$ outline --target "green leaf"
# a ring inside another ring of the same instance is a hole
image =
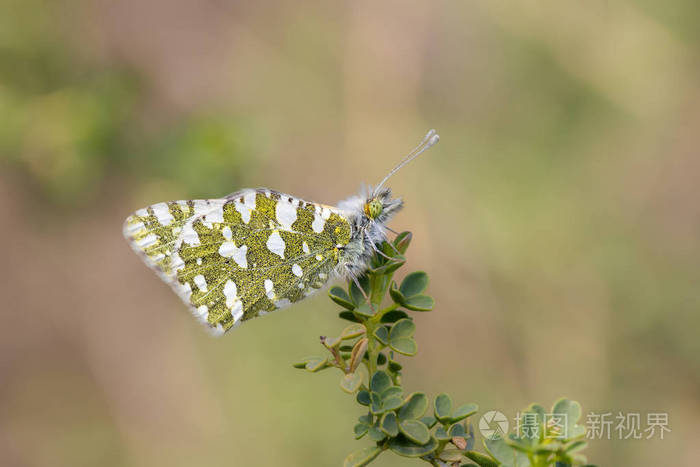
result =
[[[339,312],[338,316],[342,319],[353,322],[357,323],[361,322],[359,318],[357,318],[353,312],[349,311],[341,311],[343,312]]]
[[[387,358],[385,354],[380,352],[377,356],[377,365],[381,366],[387,363]]]
[[[446,394],[442,393],[437,396],[434,401],[434,413],[436,418],[442,422],[449,419],[452,409],[452,402],[450,397]]]
[[[437,423],[437,419],[431,415],[427,415],[429,416],[424,416],[419,419],[430,428],[431,428]]]
[[[414,356],[417,352],[417,344],[413,338],[400,338],[398,339],[393,339],[390,343],[391,348],[397,352],[404,355],[409,356]]]
[[[406,403],[401,409],[398,414],[399,420],[414,419],[419,419],[425,412],[427,408],[428,402],[427,398],[424,393],[418,392],[409,395]]]
[[[409,420],[399,420],[399,429],[407,438],[416,443],[421,445],[427,443],[430,439],[430,432],[426,425],[418,420],[407,419]]]
[[[427,288],[428,282],[428,277],[426,273],[421,271],[417,271],[409,274],[405,277],[400,286],[399,290],[404,297],[409,298],[420,294]]]
[[[383,391],[381,394],[381,398],[386,399],[390,397],[399,397],[399,399],[402,395],[403,389],[399,386],[391,386]]]
[[[325,337],[325,336],[321,338],[321,343],[326,347],[329,349],[332,349],[340,346],[341,340],[339,337]]]
[[[361,290],[356,285],[355,281],[350,281],[350,297],[352,302],[356,307],[366,302],[365,295],[369,296],[369,280],[367,276],[363,276],[358,279],[358,281],[365,293],[364,295]]]
[[[380,414],[384,412],[383,407],[383,400],[379,394],[375,392],[370,392],[370,409],[371,413],[376,414]]]
[[[444,461],[450,463],[458,462],[462,460],[463,454],[461,450],[453,448],[445,449],[440,453],[439,458]]]
[[[389,289],[390,295],[393,301],[397,303],[402,304],[404,303],[406,299],[397,287],[395,282],[393,280],[392,283]]]
[[[396,338],[408,338],[413,336],[415,332],[415,325],[412,320],[408,319],[402,319],[397,322],[392,326],[389,337],[390,341]]]
[[[343,466],[346,467],[362,467],[367,465],[373,460],[382,452],[381,448],[376,446],[372,446],[354,452],[349,455],[345,458]]]
[[[305,369],[311,372],[316,372],[328,367],[328,363],[326,358],[322,357],[309,357],[306,362]]]
[[[484,439],[484,444],[489,454],[499,461],[503,467],[529,467],[530,463],[526,454],[509,446],[501,437],[494,439]]]
[[[478,452],[472,450],[465,452],[465,456],[472,460],[472,461],[476,462],[479,467],[498,467],[498,462],[488,456]]]
[[[356,399],[358,403],[364,406],[368,406],[370,403],[370,395],[368,391],[364,390],[360,390],[357,394]]]
[[[389,332],[386,326],[381,326],[374,330],[374,335],[382,344],[387,345],[388,345],[389,341]]]
[[[396,237],[394,241],[394,245],[399,252],[403,255],[407,250],[411,242],[412,238],[412,233],[407,231],[401,233]]]
[[[448,433],[451,438],[458,437],[466,437],[466,433],[465,429],[463,425],[459,423],[455,423],[449,427]]]
[[[362,382],[362,374],[358,372],[343,375],[340,381],[340,386],[342,390],[348,393],[353,393],[358,390]]]
[[[350,365],[349,367],[351,372],[355,372],[365,355],[368,347],[368,339],[365,337],[356,342],[352,350],[350,360]]]
[[[389,324],[390,323],[394,323],[400,320],[406,318],[410,319],[408,314],[402,310],[393,310],[386,313],[381,317],[380,322]]]
[[[405,400],[399,397],[395,396],[384,398],[382,402],[382,407],[384,411],[392,411],[404,405],[405,404]]]
[[[363,423],[359,423],[355,425],[353,430],[355,435],[355,439],[359,439],[363,437],[368,431],[369,429],[369,425]]]
[[[346,308],[351,311],[355,309],[355,306],[350,298],[346,292],[341,287],[335,286],[328,292],[328,296],[336,303],[344,308]]]
[[[417,444],[411,441],[407,438],[403,436],[399,436],[391,439],[389,442],[389,448],[395,453],[404,457],[412,457],[412,458],[425,456],[435,451],[438,447],[438,443],[432,436],[426,444],[422,445]]]
[[[391,372],[395,374],[399,372],[402,368],[402,365],[392,359],[390,359],[388,364],[388,368],[387,369]]]
[[[371,305],[367,303],[364,303],[360,305],[355,309],[355,313],[366,317],[370,317],[374,316],[375,311],[372,309]]]
[[[450,439],[451,438],[443,426],[438,426],[436,429],[435,434],[435,438],[439,441],[446,441]]]
[[[373,374],[370,380],[370,390],[379,394],[386,390],[392,386],[392,381],[390,377],[385,371],[379,370]]]
[[[577,424],[577,423],[581,416],[581,407],[579,403],[565,398],[562,398],[555,402],[552,411],[553,414],[558,414],[562,416],[561,420],[566,422],[566,426],[562,435],[565,435],[566,439],[573,439],[585,435],[585,428]]]
[[[405,264],[405,258],[397,258],[389,261],[375,268],[371,268],[369,271],[374,274],[381,274],[385,275],[390,274]]]
[[[464,419],[472,415],[478,411],[478,405],[474,403],[469,403],[471,404],[466,404],[459,407],[455,410],[450,418],[450,422],[454,423]]]
[[[348,326],[342,331],[340,335],[340,339],[345,340],[349,340],[360,336],[366,333],[366,329],[364,325],[360,324],[353,324]]]
[[[377,442],[381,441],[386,438],[386,434],[377,426],[371,426],[368,431],[370,439],[373,441]]]
[[[381,428],[388,436],[393,437],[397,436],[399,432],[399,429],[395,412],[388,412],[383,415],[380,424]]]
[[[406,298],[402,305],[408,309],[414,311],[431,311],[434,307],[434,300],[432,297],[425,295],[417,295],[412,297]]]

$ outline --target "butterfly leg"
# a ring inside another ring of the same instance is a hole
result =
[[[373,305],[368,296],[355,276],[351,276],[355,284],[362,294],[365,300],[374,314],[375,311]]]

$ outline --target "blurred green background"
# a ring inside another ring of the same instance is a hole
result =
[[[253,321],[221,339],[209,338],[174,295],[132,253],[121,235],[121,222],[133,210],[160,200],[221,196],[243,187],[265,186],[330,204],[356,192],[362,182],[375,183],[433,126],[442,142],[391,180],[407,205],[391,227],[415,232],[406,270],[420,269],[429,272],[437,311],[417,316],[419,355],[407,361],[405,387],[429,393],[449,392],[454,398],[513,415],[532,400],[548,405],[561,394],[581,401],[586,412],[667,412],[671,431],[663,440],[594,440],[588,458],[599,465],[696,465],[700,454],[700,293],[700,160],[697,143],[700,126],[700,2],[662,1],[369,2],[232,2],[224,0],[79,1],[0,0],[0,205],[2,257],[0,349],[0,464],[4,466],[338,466],[346,454],[369,443],[353,441],[352,429],[359,412],[352,398],[339,391],[336,373],[310,375],[290,367],[295,358],[319,352],[318,335],[336,333],[342,325],[325,293],[275,316]],[[387,455],[376,461],[379,466],[423,465]]]

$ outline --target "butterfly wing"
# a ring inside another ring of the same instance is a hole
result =
[[[338,264],[338,249],[350,241],[351,228],[347,219],[338,209],[301,200],[285,194],[263,189],[237,192],[225,198],[212,200],[164,203],[170,216],[165,215],[162,204],[148,207],[127,219],[125,233],[136,250],[142,252],[146,262],[168,282],[201,321],[216,331],[224,332],[247,320],[302,300],[324,286]],[[174,212],[180,207],[181,216]]]

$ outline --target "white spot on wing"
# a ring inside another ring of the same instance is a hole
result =
[[[316,255],[316,257],[315,257],[317,261],[321,261],[323,260],[323,256],[319,254],[320,255]]]
[[[167,203],[158,203],[151,206],[154,213],[159,223],[165,226],[169,225],[174,219],[174,218],[170,212]]]
[[[151,233],[136,242],[137,246],[142,249],[144,249],[154,244],[158,241],[158,237],[154,234]]]
[[[232,238],[232,232],[229,226],[225,226],[222,230],[222,233],[223,237],[230,241]]]
[[[323,231],[325,223],[325,219],[322,217],[321,208],[317,206],[315,210],[314,217],[314,219],[312,223],[312,227],[313,231],[317,233],[321,233]]]
[[[200,240],[197,232],[193,229],[192,224],[188,222],[183,228],[181,238],[182,240],[190,245],[196,245],[200,244]]]
[[[199,274],[194,277],[193,280],[196,286],[203,292],[207,292],[207,284],[205,279],[203,275]]]
[[[206,223],[212,224],[213,223],[224,223],[223,212],[223,206],[218,206],[211,209],[206,215],[204,221]]]
[[[275,295],[274,292],[274,287],[273,283],[270,279],[266,279],[264,282],[264,286],[265,288],[266,294],[269,299],[273,299]]]
[[[232,316],[234,321],[238,321],[241,317],[243,313],[242,307],[242,303],[240,299],[237,295],[237,288],[234,282],[229,279],[224,286],[223,292],[226,298],[226,306],[231,309]]]
[[[295,206],[291,203],[284,199],[280,199],[276,204],[276,218],[281,227],[285,230],[292,230],[292,224],[296,221],[297,217],[297,212]]]
[[[207,318],[208,314],[208,307],[205,305],[201,305],[196,309],[195,316],[196,316],[203,322],[205,322]]]
[[[222,243],[218,251],[221,256],[228,258],[232,258],[237,263],[239,267],[244,268],[248,268],[247,259],[247,246],[236,247],[235,243],[231,241],[227,241]]]
[[[292,269],[293,274],[298,277],[302,277],[303,273],[303,271],[301,267],[297,264],[293,264]]]
[[[146,227],[145,226],[144,223],[139,221],[139,222],[134,223],[130,224],[127,224],[125,231],[127,235],[132,235]]]
[[[310,253],[310,249],[307,243],[304,241],[302,245],[302,249],[305,254],[309,254]]]
[[[249,191],[244,195],[242,204],[239,199],[234,200],[234,207],[241,215],[243,222],[247,224],[250,220],[251,216],[251,211],[255,209],[256,205],[256,193],[253,191]]]
[[[268,249],[273,253],[279,255],[283,260],[284,258],[285,243],[276,229],[269,237],[266,243]]]

